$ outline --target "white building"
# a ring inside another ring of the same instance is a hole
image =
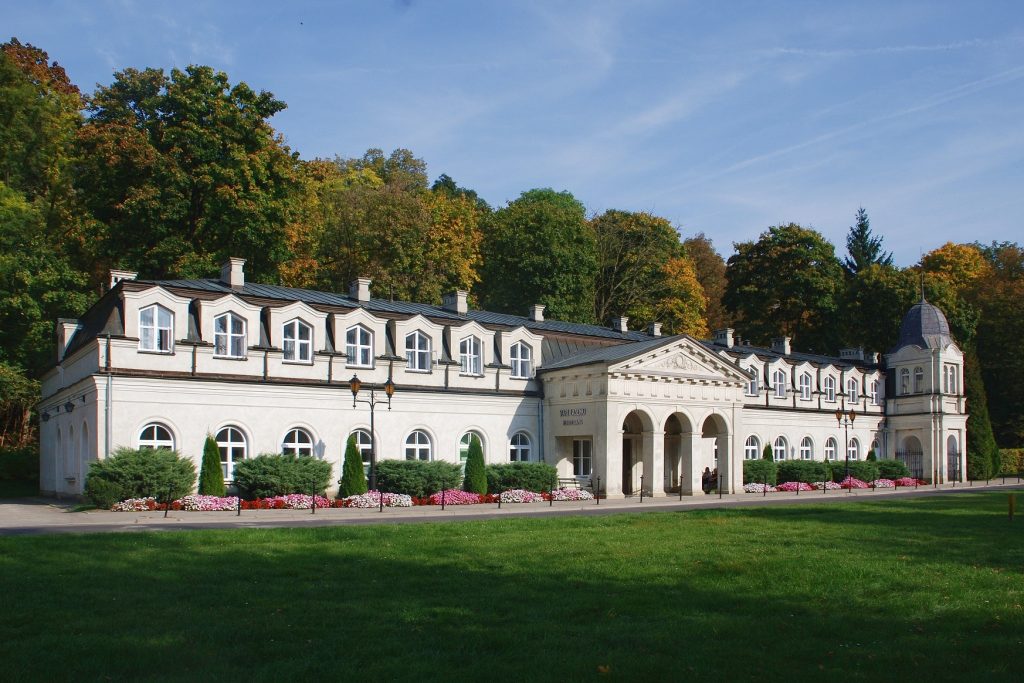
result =
[[[545,320],[543,305],[517,316],[468,309],[465,291],[447,295],[442,306],[372,299],[369,280],[354,281],[348,296],[244,282],[243,260],[229,259],[217,280],[138,281],[134,273],[112,271],[111,288],[80,320],[59,320],[56,364],[44,377],[40,407],[41,490],[56,495],[80,495],[89,463],[121,447],[170,446],[199,464],[206,435],[217,437],[226,480],[240,459],[268,452],[306,452],[331,462],[338,479],[346,440],[353,432],[365,453],[370,447],[370,410],[362,402],[353,407],[350,379],[358,375],[364,396],[391,379],[397,388],[391,406],[376,407],[377,457],[460,460],[473,433],[480,438],[487,462],[545,461],[558,467],[560,477],[595,478],[611,497],[632,494],[699,493],[703,469],[718,467],[728,492],[742,486],[742,460],[759,457],[766,443],[779,459],[863,459],[872,447],[879,457],[902,457],[921,477],[943,481],[964,471],[965,403],[962,391],[963,360],[941,311],[922,300],[904,317],[898,345],[880,362],[858,350],[844,350],[838,358],[796,353],[784,337],[768,348],[754,348],[723,329],[709,342],[686,336],[661,336],[657,324],[642,332],[629,330],[623,317],[609,328]],[[857,418],[845,430],[835,415],[853,410]]]

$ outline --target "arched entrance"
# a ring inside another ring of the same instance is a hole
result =
[[[717,482],[717,475],[720,475],[723,486],[728,489],[728,485],[730,454],[728,427],[724,419],[720,415],[712,414],[705,419],[701,428],[701,437],[700,452],[693,457],[696,472],[698,476],[708,467],[716,477],[713,481]],[[718,483],[712,483],[713,488]]]
[[[911,476],[919,479],[923,478],[924,471],[923,462],[923,448],[921,442],[917,436],[911,435],[903,438],[902,442],[896,452],[896,457],[909,469]]]
[[[680,493],[680,486],[684,494],[693,494],[692,457],[693,428],[689,419],[683,414],[677,413],[670,416],[666,421],[664,429],[664,488],[667,492]]]
[[[962,481],[963,476],[960,465],[960,455],[956,436],[950,435],[947,439],[946,449],[947,453],[947,476],[950,481]]]
[[[643,423],[638,412],[634,411],[627,415],[623,422],[622,451],[622,492],[626,495],[631,495],[639,490],[639,478],[642,472]]]

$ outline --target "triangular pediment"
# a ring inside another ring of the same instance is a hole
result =
[[[749,376],[736,366],[706,348],[699,342],[689,337],[684,336],[669,344],[614,363],[609,366],[609,372],[719,382],[742,384],[749,382]]]

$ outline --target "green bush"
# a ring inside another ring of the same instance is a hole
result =
[[[1016,474],[1024,472],[1024,449],[1000,449],[999,453],[1001,465],[998,474]]]
[[[365,494],[368,490],[368,486],[361,455],[356,443],[355,434],[349,436],[347,443],[343,465],[342,477],[340,481],[339,496],[343,498],[349,496]]]
[[[811,484],[824,481],[829,478],[827,466],[825,462],[810,460],[786,460],[777,463],[777,481],[782,483],[789,482],[801,482]]]
[[[970,480],[986,480],[992,478],[994,473],[992,467],[991,458],[986,455],[969,451],[967,455],[967,478]]]
[[[191,461],[168,449],[152,449],[136,450],[128,448],[119,448],[109,459],[91,462],[85,485],[85,495],[97,506],[108,507],[113,503],[107,503],[111,495],[119,496],[114,502],[128,498],[143,497],[152,497],[164,500],[168,494],[173,498],[178,498],[193,492],[196,480],[195,466]]]
[[[558,478],[557,469],[550,464],[538,462],[516,462],[490,465],[485,467],[488,491],[494,495],[512,489],[523,489],[536,492],[546,491],[556,487]]]
[[[774,461],[774,452],[771,444],[766,443],[762,451],[762,459],[766,461]]]
[[[204,445],[198,491],[201,495],[224,496],[226,492],[221,464],[219,447],[212,435],[207,435]]]
[[[872,462],[856,460],[849,460],[849,475],[854,478],[867,482],[874,480],[879,478],[879,467],[877,462]],[[835,482],[840,482],[846,477],[847,471],[847,461],[844,459],[830,462],[831,472],[831,479]]]
[[[243,494],[250,498],[259,498],[296,493],[309,494],[313,492],[321,493],[329,486],[332,470],[331,463],[307,455],[283,454],[260,454],[254,458],[243,460],[236,464],[234,472],[235,483]]]
[[[877,461],[878,459],[876,455],[875,451],[873,448],[868,451],[866,458],[867,461]]]
[[[744,460],[743,465],[743,483],[766,483],[770,485],[775,485],[777,481],[777,463],[771,460],[762,459],[760,460]]]
[[[443,489],[458,488],[462,480],[462,470],[460,465],[442,461],[398,460],[384,460],[377,463],[377,487],[381,492],[402,493],[418,497],[428,496]]]
[[[467,456],[463,486],[463,490],[471,493],[486,494],[488,490],[484,459],[481,445],[479,440],[474,434],[470,440]]]
[[[893,479],[894,480],[901,477],[910,477],[910,470],[904,463],[896,459],[881,459],[874,462],[878,466],[879,478]]]
[[[34,445],[20,448],[0,448],[0,480],[9,480],[28,481],[37,482],[39,474],[39,447]]]

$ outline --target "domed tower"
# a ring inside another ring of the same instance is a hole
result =
[[[966,471],[966,454],[965,443],[967,414],[963,390],[963,354],[952,337],[947,319],[938,307],[926,301],[922,293],[921,301],[910,308],[902,320],[897,343],[884,357],[887,375],[886,388],[886,454],[906,462],[914,475],[932,481],[944,482],[963,479]]]

